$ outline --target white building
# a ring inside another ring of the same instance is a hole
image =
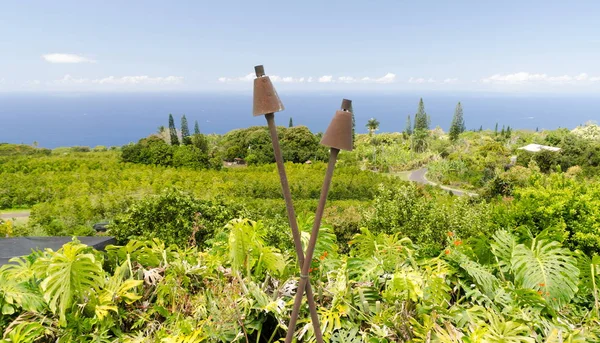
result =
[[[556,152],[561,150],[560,148],[556,147],[540,145],[541,144],[530,144],[528,145],[517,149],[521,150],[525,150],[531,152],[538,152],[544,150],[546,150]]]

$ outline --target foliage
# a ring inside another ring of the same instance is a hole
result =
[[[389,234],[397,233],[404,237],[408,237],[417,244],[422,246],[422,251],[436,256],[442,250],[447,232],[453,232],[463,237],[476,237],[489,234],[491,229],[488,219],[490,212],[490,207],[486,204],[473,199],[463,198],[448,202],[445,195],[420,188],[411,183],[393,189],[384,187],[380,187],[372,208],[364,214],[364,226],[368,227],[375,233],[383,232]]]
[[[274,162],[274,155],[269,133],[267,128],[262,126],[249,127],[251,128],[234,130],[224,135],[223,140],[219,148],[222,158],[226,161],[234,161],[235,158],[240,158],[245,160],[250,164],[260,165]],[[313,162],[326,160],[327,156],[327,150],[319,144],[320,137],[311,133],[307,127],[303,126],[295,126],[290,128],[280,127],[277,128],[283,156],[286,162],[303,163],[309,160]]]
[[[33,155],[50,155],[52,150],[21,144],[16,144],[0,143],[0,157],[5,156],[10,156]]]
[[[184,246],[192,242],[203,246],[207,240],[212,238],[216,228],[222,227],[229,219],[237,216],[240,211],[240,207],[221,201],[200,201],[190,195],[174,189],[168,189],[158,195],[146,197],[132,204],[125,213],[117,216],[108,231],[120,242],[124,243],[133,239],[148,239],[157,238],[168,244],[176,244]]]
[[[297,267],[289,258],[291,251],[279,251],[263,240],[264,228],[260,222],[237,218],[227,224],[205,251],[166,245],[158,240],[129,242],[125,245],[108,247],[106,262],[101,264],[96,252],[76,242],[68,243],[58,251],[37,252],[0,269],[0,305],[10,301],[12,312],[5,312],[0,319],[4,342],[31,342],[35,341],[80,342],[96,341],[151,342],[276,342],[286,335],[297,279]],[[424,259],[422,253],[411,241],[396,234],[374,233],[364,227],[352,240],[350,255],[340,255],[335,250],[335,238],[323,236],[311,270],[311,279],[318,307],[325,340],[329,342],[518,342],[598,341],[599,337],[597,307],[594,301],[598,262],[574,255],[558,243],[547,241],[544,237],[522,238],[500,230],[489,240],[462,243],[457,235],[448,236],[446,249],[439,256]],[[314,336],[305,306],[296,333],[299,341],[314,342]],[[71,290],[61,294],[65,306],[54,311],[52,307],[53,294],[46,298],[43,284]],[[302,228],[311,218],[300,218]],[[594,273],[580,271],[591,266]],[[482,254],[493,256],[487,260]]]
[[[186,145],[170,145],[166,143],[160,137],[153,135],[147,138],[142,139],[136,144],[131,144],[127,145],[122,148],[122,160],[126,162],[166,166],[194,168],[194,169],[213,168],[220,169],[220,163],[216,166],[212,163],[208,150],[208,144],[205,137],[201,134],[185,138]]]
[[[535,235],[545,230],[551,230],[555,239],[564,243],[572,249],[579,249],[589,254],[600,252],[600,185],[596,183],[586,183],[576,178],[569,177],[564,174],[555,173],[548,176],[537,175],[527,186],[517,188],[513,191],[514,199],[496,208],[495,221],[505,227],[511,227],[530,232]]]

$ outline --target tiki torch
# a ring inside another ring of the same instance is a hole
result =
[[[305,261],[301,268],[301,276],[295,299],[294,307],[292,312],[285,342],[291,343],[294,335],[296,324],[302,301],[303,295],[303,291],[309,282],[309,269],[313,256],[324,210],[338,154],[340,150],[344,150],[351,151],[353,146],[352,135],[352,113],[350,112],[351,104],[351,100],[343,99],[341,109],[336,112],[321,141],[322,145],[330,147],[330,155],[327,169],[316,213],[315,218],[306,252]],[[312,296],[307,289],[307,298],[310,304]]]
[[[285,109],[269,77],[265,76],[264,67],[261,65],[255,67],[255,72],[257,77],[254,81],[253,112],[254,117],[264,115],[267,121],[273,147],[276,162],[286,206],[288,220],[291,228],[297,256],[300,269],[304,268],[305,260],[301,242],[301,238],[294,209],[290,190],[285,170],[274,118],[274,113]],[[323,341],[319,320],[312,290],[310,283],[304,282],[302,285],[302,291],[298,292],[302,294],[305,288],[307,294],[309,307],[316,340],[318,343],[322,343]],[[310,266],[310,259],[309,262],[305,265]]]

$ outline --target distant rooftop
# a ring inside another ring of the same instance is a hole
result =
[[[517,149],[521,150],[525,150],[531,152],[538,152],[542,150],[546,150],[556,152],[556,151],[560,151],[561,149],[557,147],[548,146],[537,144],[530,144],[528,145]]]

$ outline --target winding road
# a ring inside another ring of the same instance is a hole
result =
[[[21,218],[25,218],[29,217],[30,213],[28,212],[20,212],[10,213],[6,212],[8,213],[0,213],[0,219],[4,219]]]
[[[443,189],[451,192],[455,195],[460,196],[466,195],[471,196],[476,196],[477,194],[458,189],[453,188],[435,183],[430,181],[426,178],[427,168],[422,168],[411,172],[409,176],[409,181],[427,185],[438,186]]]

